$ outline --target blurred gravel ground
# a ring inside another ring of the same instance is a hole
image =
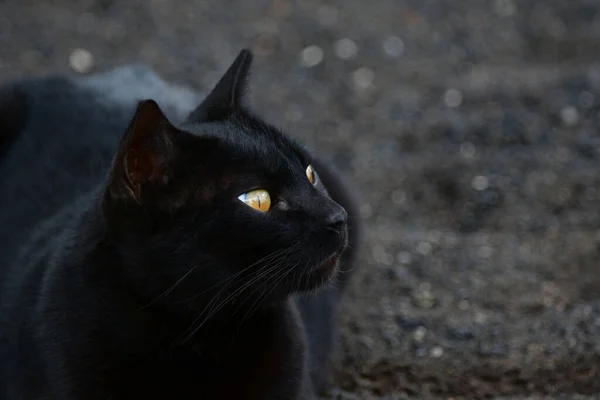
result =
[[[146,62],[164,77],[206,91],[244,45],[258,53],[251,83],[255,108],[332,159],[359,193],[367,229],[361,267],[344,307],[342,344],[337,360],[338,399],[398,399],[403,397],[572,399],[574,392],[590,396],[600,393],[600,229],[600,132],[600,2],[596,0],[511,0],[245,1],[155,0],[0,1],[0,79],[55,72],[94,72],[126,63]]]

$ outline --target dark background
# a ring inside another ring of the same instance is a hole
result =
[[[167,79],[207,91],[243,46],[251,47],[257,54],[251,85],[253,103],[265,116],[329,157],[356,189],[367,228],[360,266],[341,315],[343,335],[336,366],[338,397],[349,399],[397,399],[404,395],[456,397],[551,395],[555,398],[573,398],[569,393],[600,394],[600,206],[600,112],[600,0],[378,0],[298,1],[104,0],[0,1],[0,80],[50,73],[91,73],[127,63],[145,62]]]

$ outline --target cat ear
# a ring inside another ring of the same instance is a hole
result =
[[[109,178],[108,187],[109,192],[115,197],[123,199],[132,199],[142,205],[142,188],[159,186],[168,182],[169,174],[169,164],[174,156],[173,136],[178,131],[167,119],[156,102],[152,100],[145,100],[139,103],[134,117],[121,141],[115,157]]]
[[[240,108],[247,85],[248,74],[252,61],[253,56],[251,51],[247,49],[243,49],[204,101],[191,113],[187,119],[188,122],[206,122],[222,120],[227,118],[235,111]]]

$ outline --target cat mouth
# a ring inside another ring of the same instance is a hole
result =
[[[298,279],[304,284],[296,289],[299,291],[304,292],[314,290],[324,286],[328,281],[334,277],[337,272],[340,259],[343,249],[341,249],[307,266],[301,274],[301,279]]]
[[[323,260],[317,263],[311,268],[311,272],[314,272],[322,270],[331,269],[335,268],[337,266],[341,253],[341,251],[336,251],[336,252],[329,256]]]
[[[331,253],[326,257],[315,263],[309,270],[313,273],[331,273],[336,270],[336,269],[339,264],[340,258],[342,254],[347,247],[347,236],[345,231],[343,236],[335,251]]]

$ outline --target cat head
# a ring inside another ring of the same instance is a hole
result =
[[[128,261],[130,272],[152,295],[178,281],[177,290],[188,295],[216,288],[232,295],[238,291],[237,300],[244,299],[251,303],[258,294],[275,299],[292,293],[313,290],[321,286],[335,275],[340,254],[347,245],[347,214],[343,207],[330,198],[308,151],[281,131],[252,114],[243,102],[252,54],[245,49],[239,55],[211,92],[180,126],[175,126],[165,116],[156,102],[147,100],[141,102],[116,152],[104,192],[104,211],[113,239]]]

